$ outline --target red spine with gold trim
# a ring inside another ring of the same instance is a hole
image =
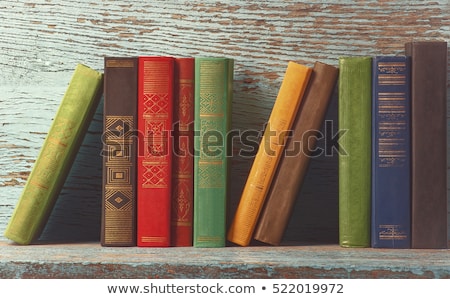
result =
[[[193,188],[193,141],[194,136],[193,132],[194,118],[194,74],[195,58],[176,58],[175,63],[174,109],[173,120],[174,125],[173,144],[173,154],[172,199],[172,217],[171,246],[192,246]]]
[[[170,246],[172,167],[172,141],[170,137],[171,133],[173,116],[174,80],[174,57],[139,57],[138,90],[138,160],[137,175],[138,179],[137,190],[137,245],[143,247],[165,247]]]

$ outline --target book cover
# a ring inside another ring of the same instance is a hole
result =
[[[36,240],[42,231],[54,206],[71,167],[100,100],[103,90],[103,74],[84,65],[78,64],[75,70],[38,156],[10,220],[4,234],[9,239],[19,244],[27,245]]]
[[[165,247],[170,246],[171,218],[172,160],[172,140],[170,136],[172,128],[173,114],[174,80],[174,57],[153,57],[139,56],[138,73],[138,156],[137,176],[138,180],[137,187],[137,245],[143,247]]]
[[[138,59],[134,57],[104,57],[104,88],[103,159],[103,180],[102,201],[101,246],[136,246],[136,177],[137,143],[136,133],[137,129],[137,93]]]
[[[411,57],[412,70],[411,87],[411,120],[412,124],[411,133],[412,146],[411,153],[412,180],[411,184],[412,210],[411,220],[412,226],[412,234],[411,238],[412,248],[447,248],[447,130],[447,74],[448,56],[447,43],[443,41],[430,41],[424,42],[419,41],[405,44],[406,55]]]
[[[339,61],[338,106],[338,124],[340,135],[340,145],[341,149],[338,159],[339,168],[338,172],[339,178],[339,242],[342,247],[370,247],[371,195],[371,94],[372,78],[371,74],[372,62],[372,57],[340,57]]]
[[[338,68],[317,61],[314,65],[307,88],[292,126],[292,134],[286,142],[285,149],[282,153],[277,170],[274,175],[273,181],[270,187],[255,231],[254,238],[259,241],[273,245],[280,245],[285,231],[292,214],[293,209],[305,177],[312,154],[312,150],[316,148],[317,134],[321,128],[325,119],[325,115],[335,88],[338,76]]]
[[[192,246],[193,222],[193,201],[194,195],[193,168],[194,158],[193,154],[194,142],[194,98],[195,58],[175,58],[174,109],[173,119],[174,125],[173,136],[174,140],[172,190],[172,197],[171,246]]]
[[[278,165],[288,135],[301,102],[312,72],[312,68],[290,61],[288,65],[280,88],[257,152],[255,157],[231,225],[228,231],[227,237],[229,241],[242,246],[249,246],[252,236],[273,177]]]
[[[194,227],[193,246],[198,247],[224,247],[226,240],[226,215],[229,181],[229,161],[227,153],[229,145],[227,135],[231,127],[231,114],[233,91],[234,60],[227,58],[217,58],[197,57],[195,61],[195,116],[194,123],[195,127],[194,147],[195,151],[194,160]]]
[[[410,214],[411,199],[411,180],[410,149],[411,145],[410,130],[411,125],[410,102],[410,78],[411,71],[410,58],[403,56],[375,56],[372,63],[372,182],[371,191],[372,195],[371,204],[371,246],[375,248],[410,248],[411,234]]]

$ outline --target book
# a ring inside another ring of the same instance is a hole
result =
[[[84,65],[78,64],[75,69],[69,84],[35,162],[4,233],[5,237],[19,244],[27,245],[37,240],[45,225],[55,204],[85,135],[100,100],[103,89],[103,74]]]
[[[231,114],[233,94],[234,60],[224,57],[196,57],[195,62],[195,108],[194,127],[195,131],[194,144],[195,153],[194,158],[194,198],[193,247],[224,247],[226,242],[226,216],[229,187],[229,163],[228,152],[230,144],[227,135],[231,127]]]
[[[268,191],[279,162],[288,135],[301,102],[312,72],[312,68],[290,61],[287,66],[282,83],[280,88],[263,135],[257,152],[252,165],[231,225],[228,230],[228,240],[238,245],[245,246],[249,245]]]
[[[307,88],[292,126],[292,134],[287,141],[269,190],[254,234],[254,238],[259,241],[273,245],[280,245],[289,221],[308,168],[309,161],[313,155],[313,151],[316,147],[317,135],[323,124],[326,112],[336,85],[339,71],[336,67],[317,61],[314,65]]]
[[[104,57],[104,68],[103,147],[102,213],[101,224],[101,246],[136,246],[136,194],[137,132],[137,93],[138,61],[137,57]]]
[[[411,165],[410,160],[411,136],[410,138],[411,116],[410,80],[411,70],[410,58],[403,56],[373,56],[372,69],[372,168],[371,178],[372,182],[371,189],[371,247],[376,248],[410,248],[411,236],[411,226],[410,222],[411,216]]]
[[[172,139],[170,135],[172,127],[173,115],[174,81],[174,57],[156,57],[139,56],[138,73],[138,156],[137,176],[138,180],[137,189],[137,245],[143,247],[165,247],[170,246],[171,218],[172,162]]]
[[[194,98],[195,58],[175,58],[175,88],[173,121],[174,125],[173,136],[174,140],[172,190],[172,200],[171,241],[171,246],[192,246],[193,222],[193,201],[194,195],[193,168],[194,158],[193,154],[194,142]]]
[[[339,57],[338,100],[338,126],[340,134],[340,152],[338,157],[339,195],[339,244],[343,247],[370,247],[371,193],[371,72],[372,57]]]
[[[412,147],[411,152],[412,181],[411,186],[412,213],[411,217],[412,229],[411,243],[412,248],[447,248],[447,145],[447,74],[448,56],[447,43],[443,41],[418,41],[405,43],[405,54],[412,58],[411,99],[411,120],[412,124],[411,133]]]

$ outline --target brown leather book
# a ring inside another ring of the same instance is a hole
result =
[[[411,217],[412,225],[412,248],[447,248],[447,143],[446,139],[447,129],[446,113],[447,109],[447,97],[446,93],[447,83],[447,43],[442,41],[428,41],[426,42],[410,42],[405,44],[405,51],[407,56],[411,56],[412,68],[411,94],[412,98],[412,126],[411,130],[412,144],[412,213]]]
[[[292,128],[292,135],[288,140],[283,154],[273,180],[255,232],[254,238],[259,241],[274,245],[280,244],[293,210],[297,196],[299,192],[307,170],[310,159],[314,154],[319,154],[319,152],[314,152],[317,138],[323,123],[328,106],[338,78],[338,68],[320,62],[316,62],[302,103],[299,109]]]
[[[136,246],[136,170],[137,148],[136,128],[137,122],[137,88],[138,62],[137,58],[115,57],[105,57],[104,62],[104,121],[103,144],[103,184],[101,242],[101,246]]]

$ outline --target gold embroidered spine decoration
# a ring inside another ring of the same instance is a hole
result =
[[[222,155],[218,155],[210,154],[218,150],[223,152],[223,141],[220,147],[214,147],[204,144],[205,141],[209,143],[210,138],[204,138],[205,134],[219,133],[219,135],[225,132],[223,117],[224,117],[224,105],[222,96],[224,93],[224,86],[222,82],[217,82],[220,77],[213,74],[224,74],[225,65],[221,63],[216,64],[208,62],[204,62],[200,64],[200,74],[205,74],[200,77],[200,118],[200,149],[199,172],[198,177],[199,181],[198,188],[224,188],[224,176],[226,173],[223,169],[223,162]]]
[[[144,140],[144,159],[141,164],[145,169],[144,175],[143,188],[167,188],[169,183],[170,176],[165,175],[171,172],[166,157],[169,153],[168,142],[170,128],[166,127],[167,120],[171,111],[169,111],[169,81],[166,79],[169,74],[169,63],[152,61],[150,62],[144,62],[144,82],[143,86],[144,96],[144,109],[143,116],[145,125]],[[158,74],[158,76],[150,75],[151,74]]]
[[[132,116],[121,116],[105,115],[105,121],[106,161],[105,163],[107,175],[106,174],[105,193],[105,243],[109,244],[117,242],[132,242],[133,227],[132,222],[125,220],[133,218],[133,200],[134,196],[131,178],[132,164],[133,131],[134,123]]]
[[[405,149],[405,136],[407,128],[406,94],[403,92],[378,92],[378,115],[380,115],[379,125],[378,160],[379,167],[401,167],[405,164],[407,156]],[[404,85],[406,82],[406,75],[398,72],[404,72],[406,68],[406,63],[402,62],[381,62],[377,65],[379,70],[378,79],[379,85]]]

